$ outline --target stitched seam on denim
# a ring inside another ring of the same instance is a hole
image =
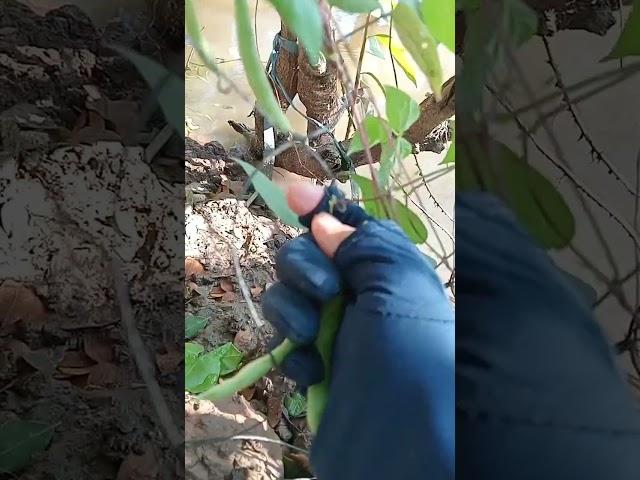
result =
[[[392,312],[380,309],[368,308],[359,308],[358,311],[363,311],[367,313],[379,314],[386,317],[394,317],[402,319],[413,320],[418,320],[431,322],[445,324],[451,324],[455,323],[455,319],[446,319],[440,318],[430,317],[419,315],[403,314],[399,314]]]
[[[548,420],[536,420],[532,418],[506,416],[493,414],[485,410],[481,411],[474,411],[456,406],[456,411],[463,412],[470,416],[465,420],[469,420],[478,423],[488,422],[490,420],[496,420],[505,424],[543,428],[549,428],[579,433],[602,433],[614,435],[632,435],[630,436],[640,435],[640,429],[635,428],[625,429],[600,427],[585,425],[571,425],[561,424]],[[484,418],[478,418],[480,414]]]

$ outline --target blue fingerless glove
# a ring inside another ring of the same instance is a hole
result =
[[[347,303],[342,324],[334,345],[330,398],[312,448],[311,462],[318,480],[396,480],[425,478],[435,480],[454,478],[454,400],[455,337],[454,314],[439,278],[426,258],[393,222],[375,220],[357,206],[347,201],[335,186],[330,186],[316,210],[300,219],[307,228],[316,212],[330,212],[340,221],[356,228],[355,232],[340,245],[332,261],[320,250],[310,232],[292,240],[278,252],[276,266],[279,282],[265,292],[262,308],[265,316],[283,336],[304,346],[287,357],[282,367],[284,373],[304,387],[316,383],[324,376],[321,359],[313,344],[318,331],[322,304],[341,292],[347,296]]]

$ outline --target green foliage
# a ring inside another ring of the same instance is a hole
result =
[[[482,144],[464,144],[459,146],[458,150],[456,187],[457,191],[487,191],[498,195],[512,209],[519,220],[540,245],[545,248],[562,248],[567,246],[575,234],[575,223],[573,215],[561,195],[547,179],[506,146],[494,140],[490,140]]]
[[[251,16],[248,5],[247,0],[235,0],[235,14],[238,48],[248,82],[255,96],[258,109],[275,127],[282,131],[291,131],[290,123],[282,111],[278,102],[273,92],[256,48],[255,34],[253,30]]]
[[[187,361],[187,359],[194,358],[201,354],[204,350],[203,346],[197,343],[190,342],[186,342],[185,345],[185,361]]]
[[[18,471],[27,465],[34,454],[45,450],[49,444],[53,436],[53,430],[54,426],[38,422],[19,420],[10,420],[0,426],[0,472],[12,474]]]
[[[381,58],[385,58],[384,53],[380,48],[382,44],[388,51],[390,43],[391,54],[409,80],[415,85],[417,85],[415,73],[413,66],[409,60],[406,49],[402,45],[387,34],[377,34],[370,37],[371,44],[378,46],[378,51],[382,54]]]
[[[271,4],[275,7],[283,21],[297,36],[303,46],[311,64],[317,64],[319,60],[324,38],[322,20],[316,0],[269,0]]]
[[[204,349],[197,344],[192,343],[185,345],[185,389],[193,393],[200,393],[210,388],[217,383],[220,377],[231,373],[237,370],[241,363],[243,358],[242,354],[233,344],[229,342],[208,353],[202,353]]]
[[[284,405],[290,418],[300,417],[306,413],[307,407],[306,403],[306,399],[303,395],[298,392],[295,392],[290,395],[285,396],[284,401]]]
[[[624,28],[611,52],[609,54],[604,60],[622,58],[632,56],[640,56],[640,0],[634,0],[632,12],[626,22]]]
[[[187,315],[185,319],[185,338],[188,339],[192,338],[201,332],[205,328],[207,323],[207,319],[203,317],[194,315]]]
[[[394,133],[401,135],[420,117],[420,109],[418,104],[408,94],[397,88],[390,86],[385,86],[386,100],[386,115],[390,126]]]
[[[521,0],[503,0],[498,2],[465,2],[465,11],[466,25],[463,66],[461,72],[457,75],[459,85],[456,91],[456,107],[460,112],[470,114],[481,110],[486,76],[495,66],[503,63],[506,51],[515,49],[532,37],[537,28],[538,22],[537,14]],[[495,21],[501,19],[500,23]]]
[[[412,153],[413,147],[407,140],[402,137],[397,137],[390,143],[385,144],[382,148],[379,172],[378,178],[381,186],[385,188],[388,184],[391,172],[394,166]]]
[[[263,173],[248,163],[238,159],[234,159],[244,170],[250,178],[255,189],[261,196],[267,205],[278,217],[282,222],[294,227],[303,228],[298,219],[298,217],[288,206],[285,193]]]
[[[402,43],[409,52],[416,63],[426,76],[433,92],[437,99],[441,98],[443,79],[443,73],[438,54],[436,41],[418,15],[415,9],[405,3],[400,3],[394,8],[392,16],[395,28],[399,36]]]
[[[134,64],[149,86],[162,110],[166,120],[174,129],[179,135],[184,135],[184,81],[162,65],[153,60],[134,51],[120,46],[113,46],[111,47]]]
[[[381,143],[386,143],[388,139],[388,134],[389,128],[386,121],[380,117],[370,116],[366,116],[362,123],[362,127],[368,140],[369,148],[371,148]],[[356,132],[349,145],[348,153],[349,155],[364,150],[364,147],[359,132]]]
[[[229,342],[219,347],[213,352],[220,360],[221,365],[220,374],[224,376],[237,370],[242,361],[243,357],[242,353],[237,348],[233,343]]]
[[[185,27],[186,33],[190,38],[195,49],[203,62],[211,71],[216,72],[218,67],[214,61],[215,57],[209,44],[204,37],[202,29],[197,18],[197,14],[192,0],[185,0]]]
[[[368,13],[380,7],[379,6],[378,0],[329,0],[329,4],[334,7],[336,7],[346,12],[355,13]]]
[[[376,197],[373,183],[370,179],[354,174],[353,179],[358,185],[362,192],[364,207],[367,212],[374,217],[380,219],[391,219],[395,220],[412,242],[416,244],[424,243],[427,239],[428,233],[426,228],[418,216],[407,207],[395,198],[391,202],[390,209],[392,210],[391,215],[387,214],[383,200]]]
[[[212,351],[195,357],[185,358],[185,389],[193,393],[198,393],[206,390],[218,382],[221,367],[220,360]]]
[[[451,51],[455,52],[455,14],[456,4],[455,0],[422,0],[421,4],[422,16],[423,21],[427,28],[437,41],[443,44]]]

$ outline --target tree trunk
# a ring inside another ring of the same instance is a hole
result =
[[[275,73],[281,84],[284,88],[284,92],[275,85],[272,85],[273,90],[280,103],[282,110],[286,111],[289,106],[289,99],[293,99],[297,93],[298,75],[298,55],[289,51],[283,47],[280,47],[275,68]],[[261,158],[264,153],[264,118],[256,108],[254,112],[255,119],[256,147],[253,153],[256,157]],[[297,42],[297,38],[293,32],[289,30],[285,24],[281,22],[281,28],[280,35],[284,38],[293,42]]]

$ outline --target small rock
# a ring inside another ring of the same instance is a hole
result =
[[[291,431],[285,422],[280,422],[276,430],[276,432],[281,439],[286,442],[290,441],[292,439],[293,435]]]
[[[258,345],[257,339],[254,333],[248,330],[241,330],[236,333],[233,341],[234,345],[244,354],[248,354],[254,352]]]

